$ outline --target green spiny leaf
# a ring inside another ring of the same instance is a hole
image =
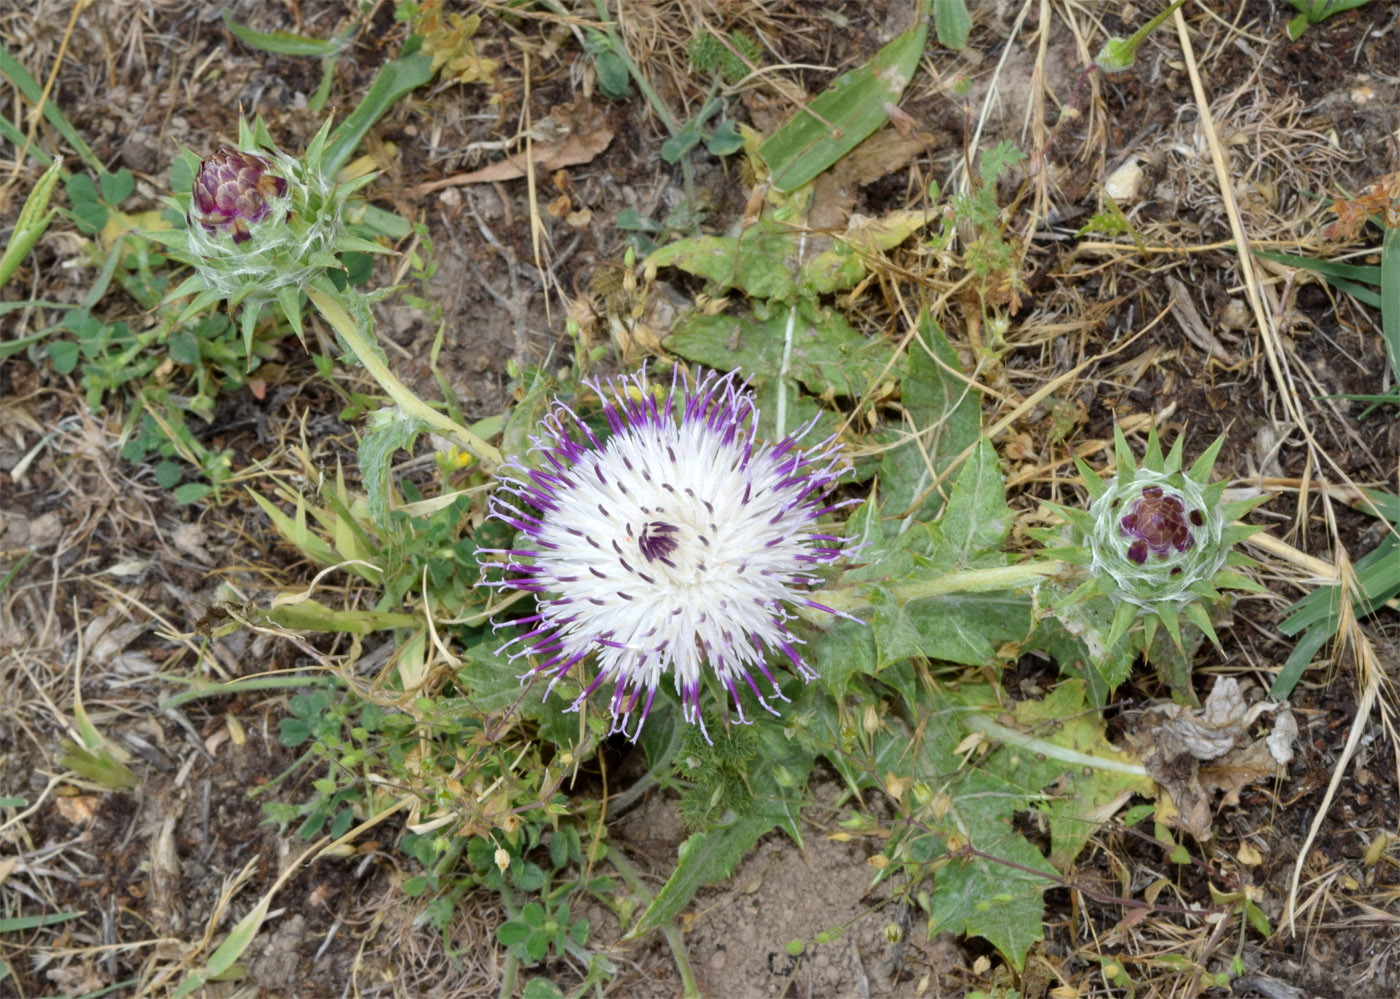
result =
[[[1125,601],[1119,604],[1115,611],[1111,627],[1105,643],[1108,650],[1112,650],[1127,633],[1129,629],[1138,616],[1138,607]]]
[[[1224,435],[1221,435],[1198,457],[1187,474],[1190,479],[1200,485],[1206,486],[1210,481],[1216,459],[1225,441]]]
[[[1219,640],[1204,608],[1198,603],[1187,603],[1183,609],[1183,614],[1205,634],[1218,651],[1223,651]]]

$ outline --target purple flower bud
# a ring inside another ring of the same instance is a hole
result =
[[[1133,501],[1127,514],[1121,518],[1120,525],[1123,536],[1133,540],[1126,553],[1129,559],[1140,565],[1145,563],[1149,553],[1159,558],[1165,557],[1171,550],[1182,552],[1190,550],[1195,542],[1190,526],[1201,526],[1204,518],[1198,510],[1187,511],[1180,497],[1165,492],[1160,485],[1143,486],[1141,497]]]
[[[193,184],[190,207],[190,219],[202,225],[207,232],[214,233],[221,231],[231,233],[234,243],[243,243],[251,237],[248,227],[269,217],[273,210],[271,199],[286,196],[287,180],[269,172],[272,164],[260,156],[225,146],[203,161]]]

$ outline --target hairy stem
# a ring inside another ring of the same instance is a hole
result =
[[[450,418],[429,406],[395,375],[381,358],[368,329],[362,329],[335,297],[313,285],[304,290],[322,315],[345,341],[366,370],[404,412],[451,440],[493,469],[503,461],[500,451]]]
[[[965,727],[1004,744],[1077,766],[1086,766],[1094,769],[1145,777],[1148,773],[1143,766],[1084,753],[1054,744],[1001,724],[980,713],[969,713],[960,718]]]
[[[1066,564],[1057,560],[1024,562],[1017,565],[955,571],[931,578],[893,583],[887,588],[899,604],[954,593],[986,592],[1034,586],[1046,577],[1058,575],[1065,571]],[[816,595],[817,602],[839,613],[850,614],[872,606],[869,596],[858,583],[844,588],[828,586]],[[826,618],[824,612],[805,607],[798,612],[808,619],[819,623]]]

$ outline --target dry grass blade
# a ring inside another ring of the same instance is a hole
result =
[[[1325,459],[1349,487],[1356,488],[1348,475],[1316,442],[1291,380],[1285,373],[1277,330],[1265,308],[1247,234],[1243,228],[1230,177],[1196,62],[1189,32],[1180,8],[1172,14],[1200,116],[1200,125],[1206,136],[1250,303],[1274,377],[1290,417],[1309,442],[1312,456]],[[1372,709],[1380,702],[1384,726],[1391,732],[1390,708],[1379,697],[1391,684],[1352,612],[1349,598],[1350,588],[1343,585],[1341,636],[1344,644],[1350,647],[1356,661],[1360,703],[1320,808],[1299,851],[1290,882],[1285,923],[1293,931],[1298,885],[1304,865],[1369,722]],[[1338,578],[1345,582],[1350,574],[1344,550],[1338,545]],[[1400,776],[1400,758],[1397,758],[1397,776]]]

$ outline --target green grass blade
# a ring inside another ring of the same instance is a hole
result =
[[[433,78],[432,60],[421,52],[390,61],[380,69],[373,84],[361,102],[334,132],[325,150],[322,167],[327,176],[334,176],[351,156],[373,124],[401,97]]]
[[[1351,295],[1364,304],[1378,309],[1381,305],[1381,297],[1377,292],[1370,288],[1342,278],[1327,277],[1327,283],[1338,290]]]
[[[889,108],[896,107],[918,64],[926,44],[929,27],[926,17],[920,16],[916,25],[882,48],[870,62],[837,78],[830,87],[808,104],[760,146],[759,154],[768,167],[773,188],[783,192],[795,190],[816,177],[850,152],[889,118]]]
[[[160,711],[171,710],[191,701],[218,696],[230,696],[246,692],[280,689],[333,688],[337,684],[333,678],[301,675],[286,676],[269,675],[240,678],[229,682],[213,683],[198,679],[186,682],[184,678],[162,677],[166,679],[192,683],[190,688],[160,702]]]
[[[1332,634],[1327,628],[1320,626],[1308,630],[1299,641],[1281,669],[1269,692],[1269,696],[1276,700],[1286,699],[1296,686],[1303,673]]]
[[[1382,330],[1393,374],[1400,379],[1400,229],[1387,229],[1382,246],[1380,289],[1380,307],[1382,319]]]
[[[225,10],[223,14],[224,23],[233,34],[250,47],[275,54],[287,56],[325,58],[337,55],[347,44],[355,29],[329,40],[317,39],[282,31],[262,32],[249,28],[234,21],[229,11]]]
[[[100,176],[106,172],[105,166],[51,99],[44,102],[44,116],[89,167]],[[4,46],[0,44],[0,74],[7,78],[31,104],[37,105],[43,93],[43,88],[11,54]],[[22,147],[25,137],[19,134],[16,145]]]
[[[1387,519],[1394,524],[1400,524],[1400,495],[1362,487],[1361,491],[1365,498],[1365,503],[1359,507],[1364,512]]]
[[[1254,254],[1261,259],[1311,271],[1328,278],[1337,278],[1372,285],[1381,284],[1382,267],[1345,264],[1339,262],[1255,248]]]
[[[32,916],[0,918],[0,934],[29,931],[35,929],[68,921],[86,915],[81,911],[68,911]]]

